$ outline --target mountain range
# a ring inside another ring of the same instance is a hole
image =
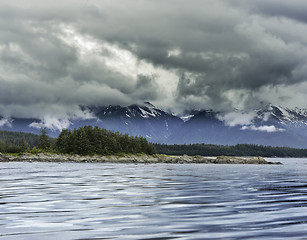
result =
[[[144,136],[150,141],[155,143],[176,144],[186,144],[199,143],[229,145],[242,144],[240,143],[273,146],[282,146],[300,148],[307,148],[307,110],[297,108],[291,109],[270,104],[263,104],[261,108],[246,112],[236,110],[229,112],[220,112],[212,110],[192,110],[180,115],[176,115],[162,110],[147,102],[141,105],[119,106],[109,106],[105,107],[97,106],[84,106],[80,107],[82,111],[89,113],[91,117],[86,119],[75,118],[60,120],[49,121],[38,119],[4,118],[0,116],[0,130],[34,133],[38,134],[44,126],[47,130],[50,136],[55,137],[59,134],[60,130],[63,126],[70,129],[77,128],[84,125],[89,125],[102,127],[107,129],[136,136]]]

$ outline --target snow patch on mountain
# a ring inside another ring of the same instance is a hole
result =
[[[185,122],[189,121],[191,118],[195,116],[196,115],[191,114],[190,115],[180,116],[180,120],[181,119]]]
[[[149,118],[149,116],[153,117],[157,117],[157,112],[154,110],[144,109],[141,107],[139,107],[139,109],[141,112],[142,113],[141,116],[145,118]]]
[[[165,125],[167,130],[169,130],[169,126],[167,120],[165,120]]]

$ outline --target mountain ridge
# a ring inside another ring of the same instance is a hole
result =
[[[230,145],[241,144],[241,143],[304,148],[307,148],[307,110],[297,108],[291,109],[271,104],[264,105],[260,108],[249,111],[243,111],[235,110],[231,112],[224,112],[204,109],[188,111],[180,115],[175,115],[157,108],[148,101],[141,105],[134,104],[128,106],[110,105],[106,107],[100,106],[80,106],[81,110],[90,114],[92,117],[86,119],[74,118],[63,120],[64,125],[71,129],[86,125],[98,126],[111,130],[136,136],[142,136],[155,143],[176,144],[185,144],[200,143]],[[46,120],[38,119],[4,118],[0,116],[0,130],[16,131],[34,133],[39,133],[42,128],[46,127],[50,136],[56,137],[60,131],[61,123],[47,124]]]

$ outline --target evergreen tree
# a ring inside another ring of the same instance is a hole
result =
[[[124,152],[127,153],[142,153],[153,154],[156,152],[154,147],[152,144],[148,143],[146,139],[141,137],[131,137],[127,134],[122,135],[118,132],[112,132],[105,129],[98,128],[98,127],[85,126],[78,129],[75,129],[71,132],[64,129],[60,134],[56,141],[56,146],[57,150],[63,153],[72,153],[84,155],[99,154],[103,154],[107,155],[111,154]]]
[[[56,148],[61,152],[65,152],[65,151],[67,147],[67,139],[69,135],[69,131],[67,129],[63,129],[56,140]]]
[[[28,143],[24,140],[20,147],[20,151],[22,152],[26,152],[30,150],[30,147]]]
[[[67,138],[67,142],[65,144],[65,153],[76,153],[77,138],[76,135],[76,129],[75,129],[71,132],[70,130]]]
[[[46,128],[45,128],[41,130],[41,133],[39,137],[38,146],[40,149],[47,150],[49,147],[50,149],[51,144],[49,138],[47,134]]]
[[[92,153],[94,152],[90,152],[90,147],[89,132],[86,132],[86,131],[85,127],[81,127],[77,132],[76,135],[77,139],[76,144],[76,153],[82,155],[94,154]]]

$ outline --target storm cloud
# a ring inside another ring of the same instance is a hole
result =
[[[4,117],[31,117],[64,119],[68,116],[90,117],[79,111],[79,105],[103,105],[116,104],[125,105],[149,101],[161,108],[177,112],[189,109],[202,108],[212,108],[220,110],[243,109],[247,110],[256,107],[263,101],[285,106],[306,108],[307,104],[304,98],[307,92],[307,19],[305,15],[307,4],[303,0],[285,1],[274,1],[190,0],[149,0],[133,1],[89,0],[43,1],[35,0],[23,1],[13,0],[8,2],[0,0],[0,115]]]

